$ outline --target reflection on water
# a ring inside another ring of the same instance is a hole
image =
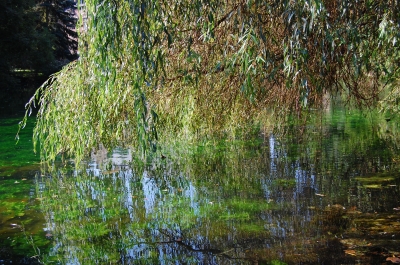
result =
[[[135,153],[128,150],[117,150],[109,155],[104,149],[95,153],[85,170],[77,172],[61,166],[56,172],[38,173],[39,165],[30,166],[22,157],[13,158],[20,166],[12,168],[4,158],[0,172],[0,264],[32,264],[38,260],[60,264],[384,264],[400,260],[400,196],[398,125],[395,121],[373,120],[357,114],[346,115],[342,112],[336,112],[323,119],[315,121],[306,127],[293,127],[293,131],[283,136],[269,135],[252,142],[227,143],[223,141],[210,145],[191,146],[188,150],[162,150],[165,157],[141,167],[135,163]],[[12,141],[12,148],[3,154],[7,157],[17,152]]]
[[[45,259],[56,260],[63,264],[298,264],[350,264],[374,262],[399,255],[400,218],[399,175],[393,160],[397,154],[388,150],[391,143],[380,139],[365,118],[357,116],[343,119],[339,117],[321,125],[308,128],[306,136],[289,135],[283,140],[271,135],[262,141],[245,144],[219,143],[215,146],[199,146],[194,152],[188,152],[178,161],[168,157],[142,168],[129,167],[133,154],[129,151],[117,150],[109,157],[104,153],[98,152],[85,171],[77,172],[61,170],[55,175],[42,177],[38,181],[43,211],[47,222],[48,233],[54,245]],[[380,248],[373,257],[371,247]]]

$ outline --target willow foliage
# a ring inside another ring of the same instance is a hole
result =
[[[157,141],[180,137],[191,139],[209,135],[237,136],[256,126],[266,126],[271,113],[279,118],[292,111],[299,113],[306,109],[323,107],[325,97],[339,93],[362,105],[376,104],[383,90],[398,81],[400,16],[398,1],[348,0],[342,1],[302,0],[298,1],[278,0],[243,0],[239,1],[213,0],[168,1],[160,0],[88,0],[86,4],[87,20],[80,22],[86,30],[80,33],[80,59],[53,76],[35,95],[40,104],[34,139],[41,143],[42,157],[51,160],[61,153],[75,156],[78,160],[100,143],[110,148],[116,145],[133,144],[147,150],[154,148]],[[387,110],[394,107],[389,98],[381,103]],[[161,132],[160,140],[156,132]]]

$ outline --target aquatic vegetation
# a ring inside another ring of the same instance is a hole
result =
[[[268,264],[273,265],[287,265],[287,263],[277,260],[273,260]]]
[[[399,178],[398,176],[396,177],[392,175],[384,174],[379,174],[381,175],[366,176],[362,176],[354,178],[358,181],[359,181],[364,184],[368,184],[379,183],[383,184],[391,182],[397,178]]]

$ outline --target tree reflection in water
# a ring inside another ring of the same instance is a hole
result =
[[[86,171],[59,171],[57,177],[44,177],[40,183],[46,187],[40,190],[42,206],[54,244],[48,259],[56,259],[65,264],[257,264],[276,262],[311,264],[322,263],[336,264],[354,263],[356,259],[366,259],[367,248],[359,248],[362,258],[347,249],[361,247],[349,239],[361,237],[362,219],[371,213],[384,214],[399,206],[399,179],[392,161],[394,153],[385,152],[389,143],[379,138],[360,117],[356,124],[352,121],[334,122],[309,130],[306,136],[299,138],[294,134],[279,139],[271,134],[266,140],[244,144],[229,144],[225,142],[209,147],[199,145],[195,151],[186,153],[179,161],[172,158],[163,159],[142,168],[129,167],[132,156],[130,151],[116,150],[111,157],[100,163],[99,157],[89,163]],[[375,173],[380,190],[367,186],[365,176]],[[400,249],[393,244],[385,244],[385,248],[390,255],[397,255]],[[392,231],[392,235],[399,235],[399,228]]]

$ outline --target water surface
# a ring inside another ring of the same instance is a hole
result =
[[[157,157],[150,163],[140,166],[134,163],[135,153],[128,150],[116,150],[111,154],[97,152],[87,164],[87,168],[79,171],[61,168],[54,173],[38,173],[32,181],[36,190],[25,191],[31,195],[32,205],[39,205],[40,216],[29,212],[29,206],[23,214],[42,226],[40,232],[35,231],[35,226],[31,226],[32,233],[40,235],[29,244],[44,249],[39,256],[43,262],[56,261],[61,264],[379,264],[396,261],[400,254],[400,198],[399,193],[400,177],[398,163],[400,157],[396,141],[397,123],[373,116],[337,111],[306,126],[294,126],[285,136],[267,134],[248,142],[237,142],[220,141],[178,149],[163,149],[163,158]],[[2,225],[10,232],[6,236],[13,237],[9,220],[2,219]],[[18,225],[24,222],[11,221]]]

